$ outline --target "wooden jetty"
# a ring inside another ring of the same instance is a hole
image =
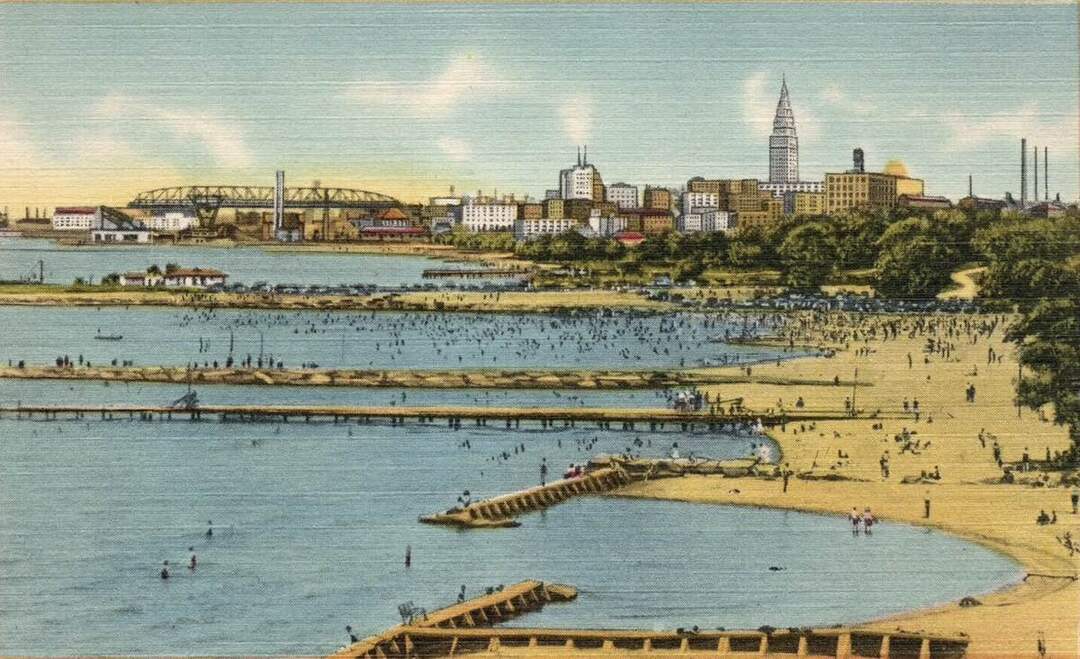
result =
[[[428,279],[433,278],[502,278],[522,276],[526,276],[530,274],[528,270],[514,269],[444,269],[426,269],[422,271],[422,278]]]
[[[760,424],[769,426],[806,421],[852,419],[846,412],[826,410],[760,413],[746,410],[732,414],[712,414],[707,411],[689,412],[663,408],[527,407],[420,406],[331,406],[309,405],[202,405],[186,408],[140,405],[30,405],[0,406],[0,415],[43,419],[74,418],[127,419],[144,421],[182,419],[197,421],[216,418],[222,422],[280,422],[301,421],[366,422],[382,420],[397,424],[410,420],[428,423],[445,421],[450,428],[460,429],[463,420],[470,420],[477,426],[486,426],[491,422],[515,429],[523,421],[539,422],[542,428],[575,427],[577,423],[594,423],[601,429],[619,428],[633,431],[641,425],[654,430],[667,428],[669,424],[681,431],[714,429],[725,424]]]
[[[417,630],[436,630],[445,629],[458,630],[492,625],[542,608],[550,602],[567,602],[577,598],[577,590],[572,586],[561,584],[551,584],[536,580],[526,580],[494,592],[451,605],[429,613],[423,612],[415,614],[412,620],[392,628],[381,634],[366,638],[341,650],[333,656],[338,658],[393,656],[409,656],[413,649],[412,642],[409,636]]]
[[[455,508],[448,511],[420,518],[423,523],[455,526],[469,528],[516,526],[513,518],[518,515],[536,511],[558,504],[574,496],[598,494],[619,488],[630,483],[631,479],[624,470],[614,467],[587,472],[580,477],[558,480],[551,483],[503,495],[473,503],[466,507]]]

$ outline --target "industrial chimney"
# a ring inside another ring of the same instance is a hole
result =
[[[1027,184],[1026,171],[1026,167],[1027,163],[1026,158],[1026,138],[1021,138],[1021,159],[1020,200],[1020,208],[1026,208],[1027,193],[1026,184]]]
[[[1044,198],[1046,201],[1050,201],[1049,195],[1048,178],[1048,147],[1044,147],[1044,156],[1043,160],[1044,166]]]
[[[1039,200],[1038,189],[1039,191],[1039,178],[1038,173],[1039,169],[1038,150],[1037,146],[1033,146],[1033,159],[1034,167],[1033,171],[1034,175],[1033,184],[1033,200],[1036,204]]]
[[[853,151],[853,173],[865,173],[864,158],[864,151],[860,148],[855,148]]]

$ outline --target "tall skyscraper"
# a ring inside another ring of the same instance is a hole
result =
[[[795,122],[791,106],[785,77],[782,83],[780,95],[773,124],[773,130],[769,140],[770,156],[769,183],[793,183],[799,181],[798,158],[798,141]]]

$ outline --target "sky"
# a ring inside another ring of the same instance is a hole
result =
[[[965,196],[970,173],[979,196],[1019,193],[1019,140],[1050,149],[1050,192],[1076,201],[1080,185],[1078,5],[785,3],[781,4],[535,5],[280,4],[266,5],[0,5],[0,203],[21,216],[23,206],[93,203],[123,204],[141,190],[184,184],[272,185],[275,169],[285,169],[287,184],[357,187],[416,202],[456,185],[456,191],[543,196],[584,143],[605,181],[678,186],[693,176],[767,179],[769,134],[782,76],[786,76],[800,139],[801,179],[820,180],[825,172],[848,169],[853,147],[864,148],[868,169],[880,170],[889,159],[903,160],[911,175],[926,179],[927,194]]]

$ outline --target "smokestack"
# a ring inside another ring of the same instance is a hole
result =
[[[1048,147],[1044,147],[1044,156],[1043,160],[1044,166],[1044,198],[1046,201],[1050,201],[1049,195],[1048,180]]]
[[[1026,138],[1021,138],[1021,177],[1020,184],[1021,188],[1020,193],[1020,204],[1021,208],[1026,207],[1027,194],[1027,188],[1026,167],[1027,163],[1026,156]]]
[[[577,162],[577,166],[581,166],[582,165],[581,152],[581,148],[579,145],[578,147]]]
[[[1038,174],[1039,170],[1038,149],[1037,146],[1033,146],[1034,172],[1033,199],[1036,204],[1039,200],[1038,192],[1039,188],[1039,178]]]
[[[973,192],[973,179],[972,175],[969,174],[969,194],[968,196],[973,198],[974,197]]]
[[[587,143],[584,147],[584,153],[583,164],[586,165],[588,164],[587,155]]]

